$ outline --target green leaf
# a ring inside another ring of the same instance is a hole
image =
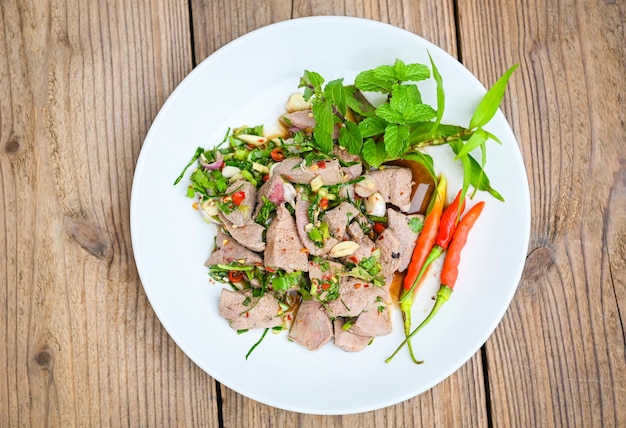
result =
[[[501,145],[502,145],[502,141],[495,135],[489,132],[485,131],[490,139],[494,140],[497,143]]]
[[[433,130],[432,122],[423,122],[419,123],[413,124],[413,129],[410,136],[410,145],[422,145],[420,143],[431,141],[437,139],[442,140],[459,134],[467,130],[464,128],[456,125],[440,124],[437,129]]]
[[[400,112],[406,111],[409,106],[422,104],[422,98],[418,88],[415,84],[410,84],[406,85],[394,85],[391,95],[390,104],[393,109]]]
[[[313,114],[316,122],[316,125],[314,131],[314,137],[316,145],[321,151],[328,153],[332,152],[333,141],[332,136],[334,128],[334,117],[331,104],[328,102],[324,102],[316,98],[312,105]]]
[[[478,128],[471,136],[467,142],[463,146],[456,155],[456,159],[460,159],[462,157],[467,155],[474,150],[485,143],[488,138],[487,134],[482,128]]]
[[[347,107],[351,109],[357,114],[363,117],[373,117],[375,114],[375,108],[365,97],[361,91],[357,89],[354,85],[344,86],[344,89]]]
[[[503,202],[504,202],[503,196],[490,185],[490,180],[480,165],[470,154],[464,157],[469,164],[470,170],[470,184],[475,188],[482,191],[486,191],[491,194],[495,198]],[[463,144],[461,140],[450,141],[449,145],[456,154],[461,150]]]
[[[412,232],[416,234],[421,232],[423,228],[424,223],[421,217],[413,217],[408,221],[408,225]]]
[[[359,128],[354,122],[347,121],[344,127],[341,128],[339,134],[339,144],[344,147],[352,154],[359,155],[361,152],[363,141]]]
[[[376,110],[376,115],[382,119],[390,123],[404,123],[404,119],[402,116],[402,114],[393,109],[388,102],[379,106]]]
[[[508,69],[489,90],[482,99],[474,113],[470,121],[469,128],[473,129],[484,126],[486,124],[492,119],[498,109],[504,95],[509,79],[514,71],[518,68],[519,64],[516,64]]]
[[[388,123],[388,122],[383,119],[376,117],[363,119],[358,125],[359,130],[362,138],[365,138],[383,134]]]
[[[320,93],[322,90],[322,86],[324,82],[324,78],[318,73],[313,71],[305,70],[303,75],[300,80],[299,88],[304,87],[305,88],[303,96],[307,102],[314,93]]]
[[[387,110],[382,113],[391,118],[396,118],[393,120],[386,119],[390,122],[402,124],[408,124],[423,121],[428,121],[436,116],[436,112],[428,105],[421,103],[421,96],[418,89],[415,85],[394,85],[389,103],[390,108],[394,111],[393,115],[388,114]]]
[[[370,138],[363,143],[363,157],[366,162],[371,166],[377,168],[385,161],[385,147],[383,142],[377,143],[372,139]]]
[[[405,82],[412,81],[419,81],[428,79],[430,76],[430,70],[426,65],[417,63],[405,65],[401,60],[397,59],[394,65],[394,69],[396,80]]]
[[[369,92],[376,92],[389,93],[393,84],[396,82],[394,70],[394,66],[382,65],[374,69],[363,71],[356,76],[355,81],[355,86],[362,91]]]
[[[343,84],[343,79],[337,79],[327,83],[324,90],[324,94],[325,100],[331,102],[343,116],[346,114],[346,99]]]
[[[405,125],[390,124],[385,128],[384,142],[384,146],[387,154],[387,158],[395,158],[404,153],[408,148],[409,127]]]
[[[203,147],[198,147],[195,152],[188,164],[186,165],[182,171],[173,184],[176,185],[180,182],[188,168],[197,160],[204,151]]]
[[[443,116],[445,105],[445,94],[442,77],[437,68],[429,52],[428,54],[432,69],[434,79],[436,83],[437,101],[437,114],[435,122],[430,133],[434,133],[439,126]]]

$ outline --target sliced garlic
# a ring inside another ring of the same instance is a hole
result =
[[[324,184],[323,179],[320,177],[322,176],[317,176],[313,179],[312,179],[310,183],[311,189],[313,192],[317,192]]]
[[[268,172],[269,174],[269,168],[266,166],[262,164],[255,162],[253,162],[252,165],[252,169],[258,172],[267,174]]]
[[[233,166],[227,165],[223,167],[222,172],[221,170],[222,174],[225,178],[230,178],[240,173],[241,172],[240,168]]]
[[[386,212],[386,203],[382,195],[378,191],[365,199],[365,203],[366,213],[373,216],[383,217]]]
[[[289,98],[287,102],[285,107],[288,112],[293,112],[297,111],[308,110],[312,108],[311,103],[305,101],[303,95],[300,93],[293,93]]]
[[[255,135],[247,134],[240,134],[236,136],[236,138],[248,144],[256,147],[264,145],[267,143],[267,138],[265,137]]]
[[[296,196],[297,193],[295,188],[291,183],[285,182],[283,184],[283,198],[285,201],[290,203],[295,200]]]
[[[334,246],[329,252],[330,256],[336,258],[343,257],[351,255],[355,253],[360,245],[353,241],[342,241]]]

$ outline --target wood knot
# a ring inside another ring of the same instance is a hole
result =
[[[107,242],[106,237],[100,229],[85,221],[86,220],[66,216],[64,220],[65,229],[69,236],[84,249],[95,257],[103,259],[107,258],[109,254],[109,246]]]
[[[43,368],[48,368],[52,365],[53,356],[49,349],[44,349],[42,350],[36,354],[35,359],[36,363]]]
[[[552,250],[545,246],[534,248],[527,257],[523,274],[523,280],[534,282],[537,281],[545,275],[554,264],[554,260]]]
[[[14,154],[15,153],[19,150],[20,146],[18,137],[14,134],[13,135],[12,133],[4,147],[6,153],[10,154]]]

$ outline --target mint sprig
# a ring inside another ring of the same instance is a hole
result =
[[[424,165],[434,175],[433,160],[420,150],[425,146],[448,144],[463,168],[463,197],[472,185],[475,191],[486,191],[499,200],[505,200],[491,185],[485,171],[487,160],[487,141],[492,140],[502,144],[497,137],[483,128],[495,115],[503,98],[508,81],[518,65],[511,67],[489,90],[478,105],[467,127],[442,123],[445,104],[445,95],[442,77],[429,53],[430,67],[420,63],[407,64],[397,58],[393,65],[383,65],[360,73],[356,76],[354,85],[343,85],[343,78],[327,82],[318,73],[306,70],[298,86],[304,88],[304,98],[311,102],[316,125],[313,136],[315,148],[326,153],[331,152],[335,140],[353,154],[359,154],[367,164],[376,168],[386,162],[401,158],[416,160]],[[437,91],[437,109],[424,103],[417,82],[431,78],[431,68]],[[385,95],[385,101],[374,107],[363,94],[368,92],[375,92]],[[353,113],[356,123],[346,119],[348,109]],[[480,149],[480,161],[476,160],[470,153]]]

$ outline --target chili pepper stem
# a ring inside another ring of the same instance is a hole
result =
[[[384,361],[388,364],[402,348],[406,344],[410,345],[410,340],[424,327],[430,322],[437,313],[444,303],[449,300],[450,297],[453,290],[449,286],[442,284],[439,289],[437,293],[436,300],[433,307],[428,315],[416,329],[412,331],[398,347],[393,353],[393,354]],[[418,363],[414,357],[412,356],[414,362]]]
[[[417,277],[409,289],[405,289],[400,297],[399,302],[401,303],[407,300],[409,295],[413,295],[416,290],[418,285],[420,282],[422,277],[426,272],[429,267],[436,259],[440,257],[443,252],[443,248],[438,245],[434,245],[431,250],[419,272]]]
[[[410,334],[411,328],[411,307],[413,303],[413,297],[407,301],[400,303],[400,306],[402,313],[404,324],[405,335],[407,338]],[[413,361],[417,364],[421,364],[422,361],[417,360],[414,354],[411,341],[407,343],[410,355]]]

